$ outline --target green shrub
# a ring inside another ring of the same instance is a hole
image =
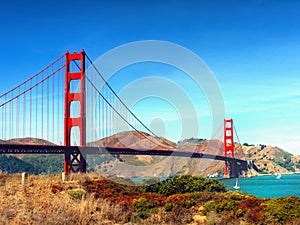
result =
[[[225,211],[229,211],[234,210],[236,205],[235,201],[229,200],[224,200],[218,203],[214,201],[209,201],[204,204],[204,212],[206,213],[213,212],[211,211],[219,213]]]
[[[145,191],[154,193],[163,194],[167,196],[180,193],[187,193],[207,191],[210,192],[226,192],[227,190],[224,184],[212,179],[207,179],[199,177],[195,177],[190,175],[183,175],[179,176],[176,176],[154,184],[150,185],[145,185],[144,188]]]
[[[157,212],[157,208],[156,208],[154,203],[143,197],[142,197],[139,199],[134,201],[133,206],[134,211],[133,216],[134,221],[136,218],[137,217],[144,219],[148,218],[151,214],[153,214]]]
[[[271,223],[278,222],[283,223],[290,220],[298,218],[300,218],[300,198],[294,197],[295,196],[290,196],[288,197],[283,197],[275,199],[271,199],[262,204],[265,208],[265,215],[267,219],[268,217],[268,222]]]
[[[160,180],[158,177],[151,177],[143,179],[142,184],[145,185],[152,185],[161,181]]]
[[[244,211],[242,209],[238,209],[235,214],[238,218],[242,217],[244,215]]]
[[[173,203],[166,203],[164,207],[165,211],[169,212],[174,210],[178,208],[178,205],[176,205]]]
[[[232,210],[234,209],[236,205],[234,201],[227,200],[223,200],[221,203],[217,204],[217,212],[228,211]]]
[[[235,191],[226,193],[224,197],[227,199],[236,200],[242,200],[246,198],[246,195],[240,191],[236,191],[238,190]]]
[[[204,212],[208,213],[209,212],[216,212],[217,207],[217,203],[214,201],[209,201],[205,203],[204,206]]]
[[[157,208],[154,208],[150,209],[143,211],[137,213],[137,216],[143,219],[145,219],[149,217],[151,215],[157,213],[158,209]]]
[[[71,199],[75,200],[79,200],[84,199],[87,193],[84,189],[81,189],[80,188],[76,189],[68,190],[68,194],[71,198]]]

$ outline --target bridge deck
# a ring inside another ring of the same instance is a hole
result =
[[[71,146],[45,145],[32,145],[10,144],[0,144],[0,154],[64,154],[69,152],[80,151],[80,152],[88,155],[107,154],[136,155],[140,155],[163,156],[184,157],[193,158],[202,158],[218,160],[225,161],[235,161],[241,163],[248,163],[245,160],[217,155],[202,153],[183,151],[178,149],[170,150],[147,150],[141,149],[121,148],[101,147],[97,147],[85,146],[87,147]]]

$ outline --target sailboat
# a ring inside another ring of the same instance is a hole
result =
[[[238,178],[236,178],[236,181],[235,186],[232,187],[235,189],[240,189],[239,182],[238,183]]]
[[[276,177],[276,179],[280,179],[281,177],[281,173],[277,172],[279,173],[275,173]]]

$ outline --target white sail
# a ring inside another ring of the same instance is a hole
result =
[[[238,180],[238,178],[236,178],[236,183],[234,187],[232,188],[236,189],[239,189],[240,188]]]
[[[276,176],[276,179],[280,179],[281,177],[281,173],[278,172]]]

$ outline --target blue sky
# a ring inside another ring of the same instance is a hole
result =
[[[0,87],[1,93],[16,85],[39,70],[67,50],[72,51],[79,51],[84,48],[92,59],[96,59],[107,51],[120,45],[139,40],[162,40],[176,43],[189,49],[201,57],[213,72],[220,86],[225,102],[227,118],[233,117],[241,141],[256,144],[262,143],[281,147],[290,152],[300,154],[300,28],[300,1],[229,1],[114,1],[28,1],[0,1],[0,25],[1,29],[0,44],[1,57],[0,64],[2,80]],[[180,84],[193,101],[199,115],[200,125],[200,137],[210,138],[211,117],[205,113],[209,108],[199,90],[178,71],[161,66],[155,67],[148,66],[147,73],[142,74],[140,69],[122,71],[111,79],[111,85],[120,91],[131,82],[146,76],[163,76]],[[163,113],[154,110],[143,114],[143,108],[150,104],[146,101],[141,101],[134,109],[149,122]],[[175,141],[179,138],[175,131],[180,126],[175,122],[165,122],[166,136]],[[157,99],[151,99],[161,109],[172,109],[169,105]]]

